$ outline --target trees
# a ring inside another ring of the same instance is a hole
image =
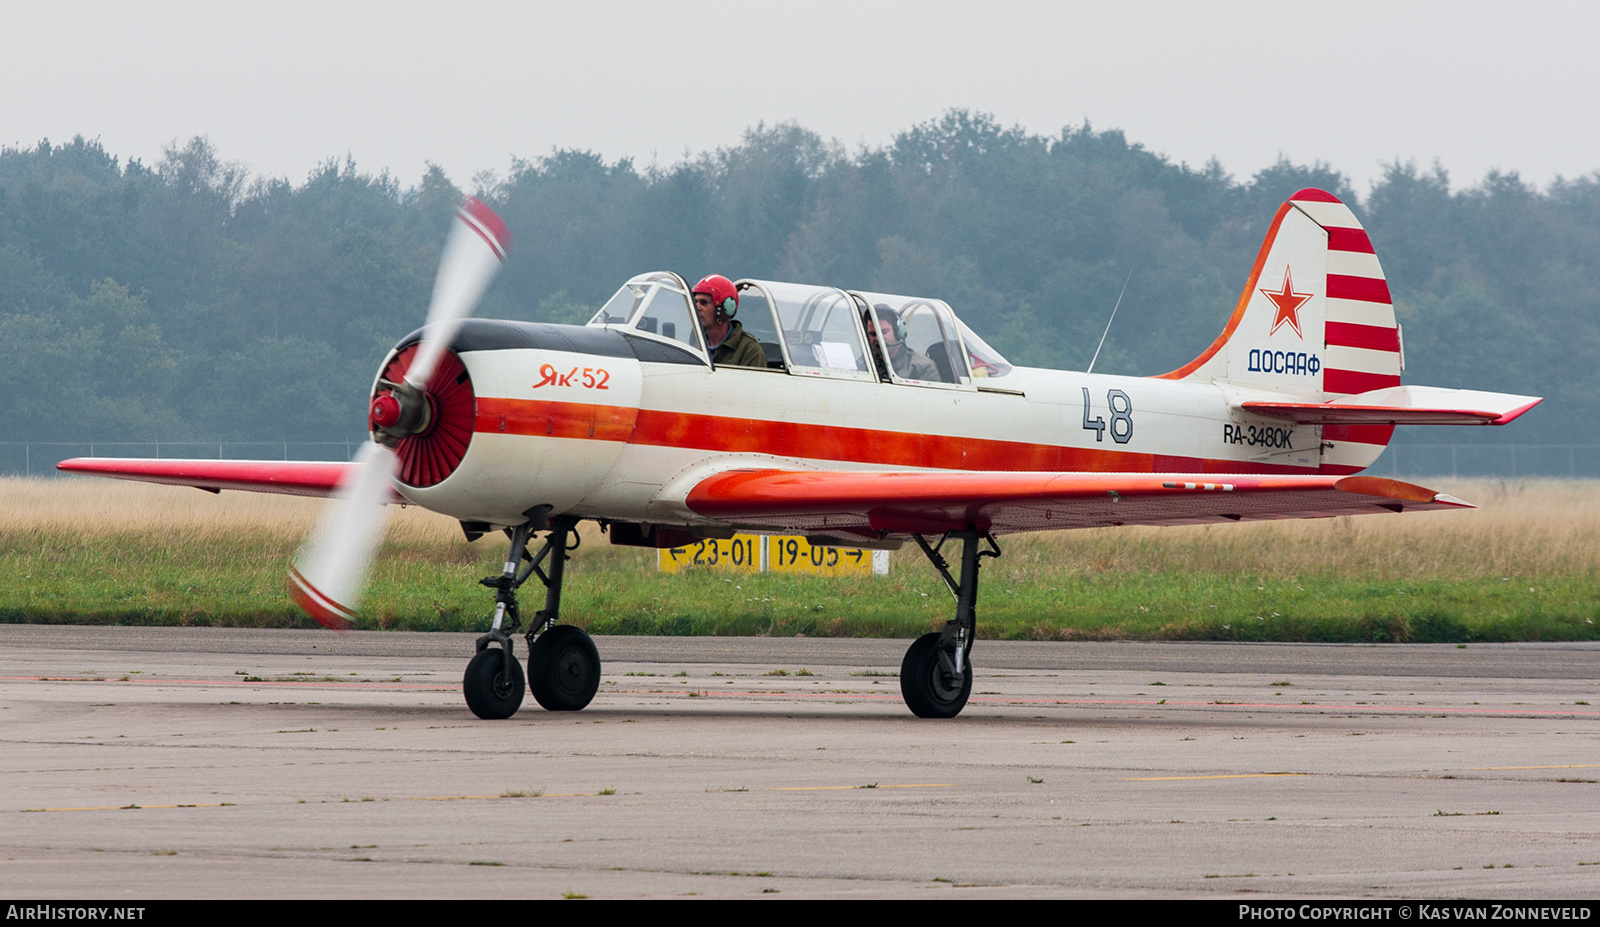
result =
[[[1096,370],[1147,375],[1180,366],[1208,344],[1230,314],[1269,219],[1285,196],[1305,186],[1324,186],[1352,204],[1370,228],[1405,327],[1409,380],[1549,394],[1552,400],[1516,432],[1518,441],[1570,442],[1585,430],[1600,393],[1600,173],[1536,190],[1513,174],[1492,174],[1476,187],[1453,190],[1444,172],[1392,164],[1363,203],[1331,167],[1280,162],[1239,183],[1214,162],[1194,169],[1086,124],[1045,137],[958,109],[898,134],[887,147],[850,152],[795,124],[758,125],[738,144],[661,168],[569,149],[514,163],[505,180],[477,180],[511,227],[517,243],[482,312],[496,317],[580,321],[629,275],[655,269],[785,279],[940,297],[1017,363],[1084,367],[1125,280],[1128,288]],[[360,436],[362,397],[386,348],[422,320],[440,247],[461,191],[436,167],[412,186],[330,159],[301,181],[250,177],[201,138],[169,147],[155,168],[119,160],[92,140],[0,150],[0,425],[30,440],[123,437],[334,440]]]

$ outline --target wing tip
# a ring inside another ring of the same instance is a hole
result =
[[[1499,426],[1506,424],[1521,416],[1543,401],[1543,397],[1538,397],[1509,411],[1487,424]]]
[[[1364,476],[1352,476],[1338,479],[1333,486],[1337,489],[1356,494],[1392,499],[1399,503],[1412,503],[1429,504],[1459,508],[1475,508],[1477,507],[1451,495],[1399,480],[1384,477]]]

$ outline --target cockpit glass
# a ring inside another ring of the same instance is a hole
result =
[[[625,323],[631,319],[635,311],[642,303],[649,290],[648,286],[628,282],[586,323],[591,326],[600,326]]]
[[[698,329],[690,310],[687,295],[675,287],[656,285],[645,298],[635,328],[640,331],[652,333],[694,348],[700,347]]]
[[[762,282],[761,287],[771,296],[793,373],[870,380],[873,376],[869,367],[861,322],[853,300],[844,292],[833,288]]]
[[[639,309],[650,295],[653,285],[681,289],[683,285],[673,273],[657,272],[639,275],[631,279],[618,290],[586,324],[593,325],[615,325],[631,322]]]
[[[676,275],[664,272],[640,275],[628,281],[588,322],[588,326],[607,326],[630,327],[637,331],[672,340],[696,350],[700,348],[700,335],[690,304],[686,287]]]
[[[1013,368],[1009,362],[958,318],[957,323],[962,334],[972,365],[972,373],[975,378],[997,378],[1006,376],[1012,372]]]
[[[885,356],[880,366],[894,382],[927,383],[965,386],[970,383],[969,370],[953,313],[943,301],[876,293],[852,292],[855,297],[872,308],[870,316],[879,330],[879,342]]]

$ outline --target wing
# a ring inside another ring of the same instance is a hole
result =
[[[358,466],[349,462],[191,459],[76,458],[63,461],[57,465],[61,471],[105,477],[192,487],[218,493],[225,489],[319,497],[331,497],[345,476]],[[403,502],[397,494],[391,501]]]
[[[1326,517],[1389,511],[1472,508],[1461,500],[1413,484],[1375,477],[1016,472],[731,470],[703,479],[690,490],[685,503],[695,513],[745,526],[811,533],[842,532],[864,537],[959,530],[972,523],[993,533],[1129,525],[1180,525],[1252,520]]]

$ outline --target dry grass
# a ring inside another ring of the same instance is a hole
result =
[[[1128,572],[1177,573],[1254,573],[1266,577],[1325,575],[1387,580],[1592,574],[1600,567],[1600,482],[1543,480],[1491,481],[1422,481],[1479,507],[1469,510],[1158,529],[1133,527],[1012,537],[1002,563],[1024,581],[1028,574],[1063,575]]]
[[[64,477],[48,479],[0,478],[0,534],[33,531],[56,532],[71,531],[87,537],[132,534],[172,534],[205,539],[236,536],[245,532],[298,543],[308,533],[323,504],[322,500],[291,496],[241,492],[208,493],[192,489],[104,479]],[[403,507],[391,521],[390,541],[402,544],[460,542],[461,536],[455,522],[413,507]]]
[[[1600,481],[1421,481],[1481,506],[1475,510],[1179,528],[1123,528],[1003,537],[1004,558],[985,564],[981,631],[985,636],[1046,639],[1505,640],[1591,640],[1600,634],[1600,608],[1592,591],[1600,580]],[[0,481],[0,621],[299,626],[303,620],[284,594],[284,573],[321,508],[320,500],[242,493],[213,493],[100,479],[11,479]],[[890,576],[830,580],[774,574],[729,579],[717,574],[658,575],[653,551],[611,546],[586,522],[568,587],[564,618],[598,633],[916,636],[949,618],[949,596],[914,549],[897,553]],[[467,545],[453,520],[411,507],[396,512],[361,609],[372,627],[481,630],[490,598],[475,580],[498,571],[506,542],[496,534]]]
[[[1326,573],[1382,579],[1553,575],[1591,572],[1600,566],[1600,482],[1544,480],[1496,481],[1441,481],[1425,484],[1478,505],[1474,510],[1158,529],[1136,527],[1012,536],[1004,541],[1006,556],[996,565],[1019,574],[1077,575],[1127,572],[1254,573],[1275,577]],[[26,533],[71,534],[86,542],[109,536],[146,535],[173,542],[214,541],[250,536],[261,542],[293,549],[304,539],[323,504],[319,499],[237,492],[213,494],[188,489],[111,480],[0,478],[0,536]],[[430,557],[450,549],[458,559],[464,546],[458,526],[447,518],[413,507],[402,507],[392,519],[386,546],[392,553],[422,548]],[[607,546],[591,523],[584,523],[587,551]],[[493,535],[472,546],[474,555],[503,542]]]

